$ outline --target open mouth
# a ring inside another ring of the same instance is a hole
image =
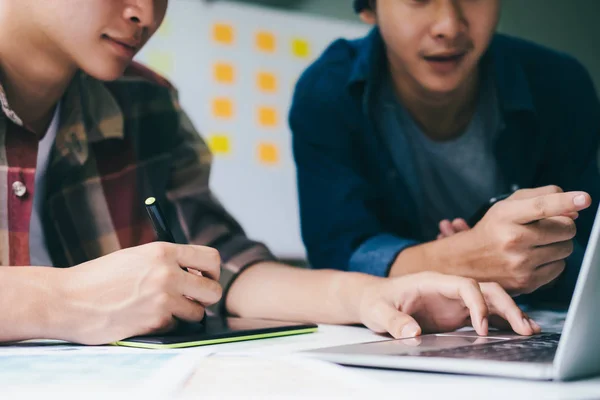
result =
[[[424,56],[425,60],[433,62],[441,62],[439,63],[448,62],[457,62],[463,59],[466,54],[465,52],[461,52],[461,53],[452,54],[448,55],[442,55]]]

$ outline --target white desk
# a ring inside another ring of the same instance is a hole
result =
[[[322,325],[317,333],[297,336],[166,351],[170,354],[179,354],[192,358],[195,365],[194,373],[169,369],[183,384],[178,391],[155,397],[160,399],[255,398],[275,397],[280,398],[356,398],[365,399],[389,397],[395,399],[458,399],[473,398],[513,400],[526,399],[600,399],[600,378],[570,383],[536,382],[492,378],[368,369],[344,367],[298,357],[298,352],[323,347],[388,339],[370,332],[366,328]],[[107,347],[61,349],[60,345],[53,353],[69,357],[76,354],[93,354],[114,355],[116,363],[118,355],[126,354],[140,360],[145,356],[166,353],[161,351]],[[92,381],[60,385],[62,399],[108,398],[105,393],[90,393],[90,386],[111,384],[92,374]],[[146,395],[133,396],[120,390],[109,397],[113,400],[119,398],[150,400]],[[36,351],[30,348],[18,349],[3,348],[0,354],[26,355]],[[156,389],[149,383],[163,381],[167,383],[174,382],[163,373],[154,381],[147,382],[149,390],[156,394]],[[120,365],[119,373],[131,377],[144,375],[137,370],[128,371],[126,366]],[[11,395],[22,391],[6,393],[7,388],[0,385],[1,399],[23,398]],[[45,378],[66,380],[63,373],[51,371]],[[44,395],[55,399],[54,391],[44,391]],[[110,358],[103,368],[113,369]],[[138,378],[135,383],[142,383]]]
[[[370,390],[378,396],[388,394],[398,399],[455,399],[476,398],[512,400],[525,399],[600,399],[600,378],[569,383],[537,382],[492,378],[370,369],[338,367],[348,372],[349,380],[363,380],[369,383],[358,388],[353,388],[356,397],[363,396]],[[335,345],[339,345],[387,339],[362,328],[321,325],[318,333],[300,336],[231,344],[212,347],[225,369],[230,359],[231,365],[236,366],[236,354],[252,354],[266,356],[282,356],[305,350]],[[266,393],[275,397],[295,397],[303,393],[305,388],[294,387],[297,383],[287,375],[287,371],[279,371],[275,369],[267,374],[252,374],[252,382],[239,384],[223,385],[226,380],[215,381],[214,376],[204,379],[195,375],[196,387],[203,386],[205,395],[216,394],[223,397],[250,396],[254,393],[258,397]],[[323,388],[322,392],[317,389],[307,391],[312,396],[331,396],[331,388]],[[237,370],[241,373],[253,363],[249,359],[247,365]],[[339,393],[347,394],[349,387]],[[311,383],[302,381],[305,386]],[[264,365],[258,361],[256,365]]]

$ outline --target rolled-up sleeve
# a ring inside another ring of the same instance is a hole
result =
[[[364,242],[355,250],[350,259],[349,266],[349,271],[368,273],[376,276],[385,277],[389,276],[389,270],[399,253],[408,247],[418,244],[419,242],[413,240],[401,238],[390,234],[381,234],[370,238]]]

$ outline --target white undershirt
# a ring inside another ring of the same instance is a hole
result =
[[[37,164],[35,176],[35,186],[30,223],[29,238],[30,265],[35,266],[52,266],[52,261],[47,247],[41,218],[44,207],[44,200],[46,189],[46,179],[45,179],[51,152],[57,133],[59,125],[60,102],[56,108],[53,118],[46,133],[40,142],[38,147]]]

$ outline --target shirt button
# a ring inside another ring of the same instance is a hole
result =
[[[27,193],[27,189],[23,182],[17,181],[15,181],[12,185],[13,193],[18,197],[22,197]]]

